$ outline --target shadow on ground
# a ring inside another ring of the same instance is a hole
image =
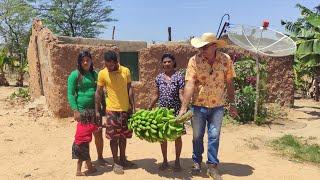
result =
[[[180,158],[182,169],[180,172],[176,172],[173,170],[174,162],[175,161],[169,161],[170,168],[166,170],[162,171],[159,170],[159,166],[160,166],[162,162],[157,162],[157,160],[153,158],[144,158],[146,159],[135,160],[131,161],[138,165],[134,168],[132,169],[138,169],[142,168],[143,169],[149,173],[154,175],[158,175],[159,177],[168,178],[189,179],[191,179],[193,176],[190,172],[193,162],[191,159],[187,158]],[[219,164],[219,169],[222,175],[227,174],[233,176],[250,176],[253,172],[254,168],[246,164],[230,163],[223,162]],[[205,178],[209,178],[206,174],[206,165],[202,163],[202,172],[197,176],[200,177]]]

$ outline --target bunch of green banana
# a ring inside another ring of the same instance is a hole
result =
[[[146,110],[142,109],[138,111],[129,118],[128,123],[128,128],[134,132],[136,136],[149,142],[161,142],[165,140],[173,141],[177,138],[181,136],[183,132],[183,122],[187,120],[186,118],[192,117],[192,111],[190,117],[190,112],[189,112],[177,119],[174,115],[174,110],[161,107],[150,110]]]

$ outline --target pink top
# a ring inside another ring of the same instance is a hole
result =
[[[98,126],[94,124],[90,123],[86,124],[79,122],[78,121],[75,137],[75,142],[78,146],[79,145],[83,143],[87,143],[91,142],[92,138],[92,133],[98,130]]]

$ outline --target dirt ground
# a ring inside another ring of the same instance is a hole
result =
[[[142,141],[135,137],[128,141],[127,150],[128,159],[136,163],[138,168],[126,170],[124,175],[117,175],[112,172],[111,165],[103,167],[98,167],[98,172],[89,177],[75,177],[76,161],[71,159],[71,148],[76,124],[71,118],[63,119],[52,118],[44,109],[43,103],[45,99],[38,99],[30,104],[14,103],[4,100],[17,88],[11,87],[0,87],[0,170],[0,179],[97,179],[197,179],[208,178],[204,173],[200,176],[192,177],[189,171],[192,165],[191,157],[192,149],[192,130],[188,127],[187,134],[183,136],[182,162],[183,172],[175,173],[171,170],[158,172],[158,167],[162,159],[159,144]],[[228,125],[222,128],[219,156],[221,163],[219,167],[224,180],[241,179],[250,179],[254,180],[269,179],[281,180],[320,179],[320,167],[313,164],[298,162],[279,155],[266,145],[270,139],[288,134],[306,137],[317,137],[313,141],[320,144],[320,104],[310,100],[296,100],[294,109],[288,109],[288,120],[279,120],[270,125],[259,127],[255,125]],[[107,161],[112,162],[109,141],[105,139],[104,154]],[[169,143],[168,157],[172,165],[174,161],[174,143]],[[95,145],[91,144],[91,153],[92,159],[96,159]],[[206,159],[206,153],[203,158]]]

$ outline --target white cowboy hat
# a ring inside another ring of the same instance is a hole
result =
[[[191,39],[191,45],[196,48],[200,48],[208,44],[214,43],[217,44],[217,47],[220,48],[225,46],[226,44],[226,42],[222,40],[218,40],[214,34],[212,33],[203,33],[201,37],[196,37]]]

